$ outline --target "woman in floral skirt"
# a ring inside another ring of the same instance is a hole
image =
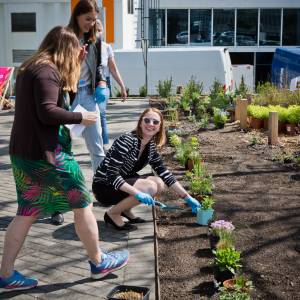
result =
[[[75,160],[71,151],[71,142],[69,131],[63,124],[82,124],[86,126],[94,124],[97,120],[98,112],[71,112],[67,110],[68,104],[66,92],[71,91],[76,91],[80,70],[80,61],[83,51],[74,32],[67,28],[59,26],[52,29],[47,35],[41,44],[37,52],[20,67],[16,82],[16,98],[15,117],[12,130],[9,150],[14,177],[16,185],[18,204],[17,214],[7,229],[5,240],[0,272],[0,293],[15,290],[31,289],[39,284],[36,279],[26,277],[14,269],[14,263],[29,231],[31,226],[38,217],[51,215],[55,211],[73,211],[76,232],[83,243],[89,257],[92,278],[99,278],[126,265],[128,260],[128,254],[126,250],[107,252],[103,253],[99,247],[98,227],[91,209],[92,201],[79,166]]]

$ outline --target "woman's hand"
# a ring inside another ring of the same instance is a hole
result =
[[[201,204],[195,199],[189,195],[187,195],[184,199],[184,200],[187,204],[188,205],[191,207],[193,213],[197,213],[197,211],[200,207],[201,209]]]
[[[150,206],[154,206],[155,204],[155,202],[151,195],[146,193],[140,192],[139,192],[135,194],[135,198],[140,202]]]
[[[121,95],[123,99],[122,100],[123,103],[126,99],[127,97],[127,92],[125,87],[123,87],[125,86],[121,87]]]
[[[87,126],[93,125],[97,120],[99,116],[99,113],[97,112],[81,112],[82,116],[82,119],[81,124]]]
[[[86,57],[88,52],[87,53],[86,47],[87,49],[88,44],[84,44],[81,48],[80,50],[79,57],[80,62],[83,62],[81,61],[85,60]]]

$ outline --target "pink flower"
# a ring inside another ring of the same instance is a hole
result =
[[[27,200],[34,200],[40,195],[41,191],[41,187],[37,185],[33,185],[35,186],[31,186],[27,191],[23,193],[23,198]]]
[[[71,189],[73,190],[68,191],[67,196],[70,202],[74,203],[78,201],[79,201],[80,197],[81,197],[81,193],[80,191],[76,189]]]

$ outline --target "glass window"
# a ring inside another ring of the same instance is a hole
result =
[[[216,46],[233,46],[234,44],[234,33],[235,13],[233,9],[217,9],[213,11],[214,16],[213,19],[213,45]]]
[[[127,4],[128,8],[127,6],[128,10],[128,14],[133,14],[134,12],[134,5],[133,0],[127,0]]]
[[[11,31],[14,32],[36,32],[36,13],[11,13]]]
[[[199,45],[197,44],[206,45],[210,45],[211,43],[211,10],[207,9],[208,10],[196,10],[194,9],[190,11],[190,44],[193,45]]]
[[[167,12],[167,44],[170,45],[174,45],[187,44],[188,42],[188,10],[186,9],[168,9]]]
[[[282,44],[285,45],[300,45],[300,9],[284,9],[283,12],[283,29]]]
[[[257,44],[258,21],[258,10],[256,9],[251,9],[243,10],[245,9],[241,9],[237,10],[237,19],[236,40],[236,45],[241,46],[256,46]]]
[[[149,12],[149,45],[153,47],[154,46],[164,46],[165,44],[165,10],[161,9],[150,9]]]
[[[260,12],[260,35],[259,43],[261,46],[268,45],[280,45],[280,38],[281,10],[279,9],[261,9]]]

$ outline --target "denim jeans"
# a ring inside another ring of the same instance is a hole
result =
[[[102,161],[104,159],[105,155],[103,147],[102,133],[101,124],[99,118],[96,123],[92,125],[85,128],[82,134],[85,140],[86,145],[90,154],[92,166],[94,173]],[[77,105],[79,104],[83,107],[88,111],[95,111],[99,112],[98,106],[94,100],[93,92],[90,86],[79,87],[74,101],[71,107],[71,110],[74,110]]]
[[[107,102],[109,99],[107,100],[102,102],[98,104],[100,112],[100,116],[102,131],[102,136],[104,146],[109,144],[109,136],[107,124],[106,118],[106,114]],[[106,77],[107,85],[107,86],[111,91],[110,78],[108,77]],[[111,92],[110,93],[111,95]]]

